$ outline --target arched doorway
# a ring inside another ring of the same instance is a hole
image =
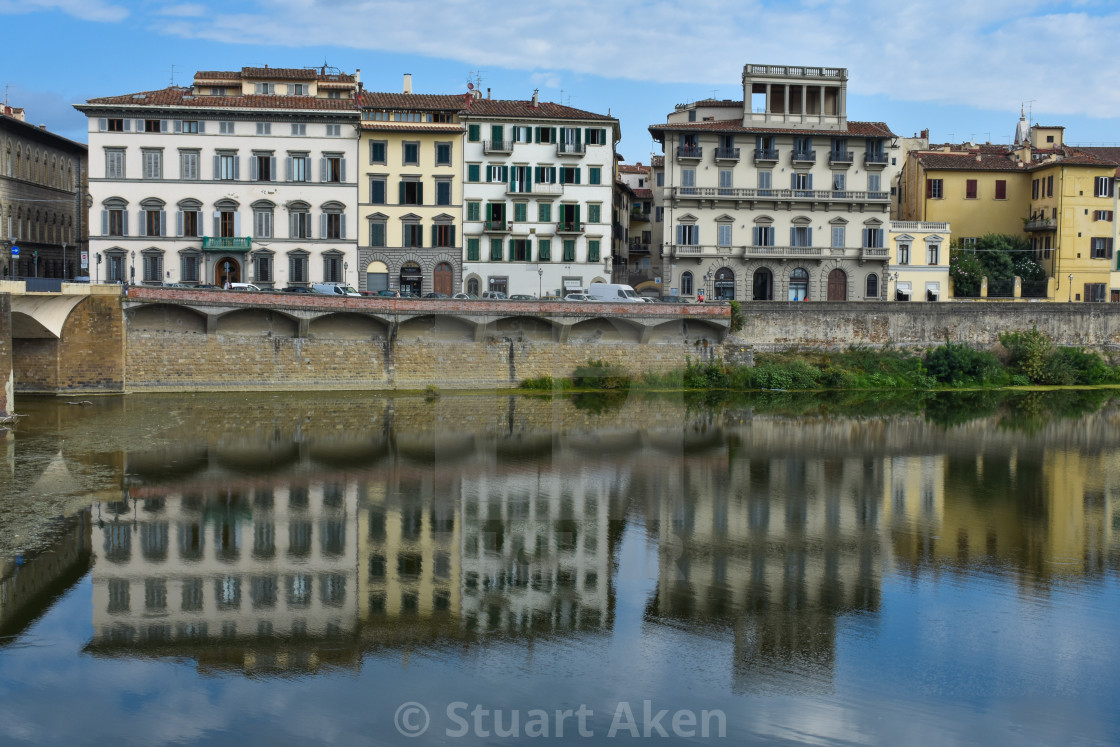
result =
[[[714,295],[716,300],[734,300],[735,296],[735,279],[733,271],[729,268],[724,267],[716,271],[714,285]]]
[[[217,261],[215,265],[215,276],[214,284],[221,288],[225,288],[228,284],[241,282],[241,270],[240,263],[232,257],[226,256]]]
[[[879,288],[878,275],[874,274],[869,274],[866,279],[866,288],[865,299],[878,299],[879,295]]]
[[[806,269],[800,268],[795,268],[790,274],[788,301],[802,301],[808,299],[809,289],[809,275]]]
[[[403,293],[408,292],[417,296],[421,295],[422,285],[422,274],[420,266],[414,262],[406,262],[401,269],[399,290]]]
[[[453,271],[451,265],[446,262],[441,262],[434,267],[433,276],[433,292],[442,293],[450,296],[453,292]]]
[[[768,268],[760,268],[754,273],[753,280],[753,300],[758,301],[768,301],[773,300],[773,276],[771,272]]]
[[[848,292],[846,272],[838,268],[832,270],[828,276],[828,280],[827,301],[846,301]]]
[[[366,290],[376,293],[380,291],[389,289],[389,277],[387,265],[383,262],[379,261],[373,261],[366,267]]]
[[[480,292],[480,285],[478,277],[472,277],[467,282],[466,290],[467,294],[474,297],[478,297]]]

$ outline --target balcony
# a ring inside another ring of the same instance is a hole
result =
[[[851,152],[844,152],[830,151],[829,156],[829,165],[845,167],[853,165],[854,160],[854,154]]]
[[[860,260],[888,260],[890,256],[890,249],[881,247],[861,247],[859,256]]]
[[[777,149],[757,148],[754,151],[754,161],[756,164],[761,163],[776,163],[779,159],[779,152]]]
[[[640,210],[631,210],[630,217],[631,222],[649,222],[651,219],[651,212]]]
[[[889,192],[817,190],[770,189],[748,188],[703,187],[673,187],[666,190],[667,196],[671,199],[708,199],[796,201],[836,202],[849,203],[890,201]]]
[[[717,147],[714,153],[714,157],[717,162],[721,161],[730,162],[738,162],[740,159],[740,148],[731,148]]]
[[[582,143],[566,143],[562,142],[556,144],[556,154],[558,155],[583,156],[586,152],[586,146]]]
[[[509,233],[512,228],[512,224],[502,220],[487,220],[484,224],[484,231],[487,233]]]
[[[559,234],[582,234],[584,230],[583,226],[579,221],[567,220],[565,221],[560,221],[557,225],[556,232]]]
[[[483,140],[483,149],[485,154],[508,154],[512,153],[514,145],[514,141],[510,140]]]
[[[787,258],[810,257],[819,257],[824,255],[826,250],[822,247],[778,246],[747,246],[745,252],[745,258]]]
[[[1049,218],[1035,218],[1027,221],[1024,225],[1024,230],[1029,231],[1054,231],[1057,227],[1056,220]]]
[[[506,193],[510,195],[551,195],[558,196],[563,193],[563,186],[559,184],[545,183],[531,183],[515,182],[507,186]]]
[[[677,151],[677,158],[680,160],[692,160],[699,161],[702,157],[703,148],[700,146],[678,146]]]
[[[866,167],[885,167],[889,161],[889,156],[882,153],[866,153],[864,156],[864,163]]]
[[[799,163],[816,163],[816,150],[802,151],[794,151],[792,154],[791,159],[792,163],[796,164]]]
[[[202,242],[202,249],[205,251],[215,251],[246,252],[251,250],[251,237],[203,237]]]
[[[633,242],[628,243],[628,254],[649,254],[651,247],[649,243]]]
[[[890,230],[902,232],[909,231],[934,232],[950,232],[950,224],[947,222],[899,221],[898,221],[890,221]]]

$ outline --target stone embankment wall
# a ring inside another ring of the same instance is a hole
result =
[[[7,294],[0,294],[0,417],[7,417],[12,411],[14,391],[13,380],[13,356],[11,330],[11,296]]]
[[[13,340],[13,355],[15,390],[22,393],[107,393],[124,391],[125,327],[119,297],[107,295],[90,295],[75,306],[66,318],[60,338],[17,338]]]

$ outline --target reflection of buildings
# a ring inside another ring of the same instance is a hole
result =
[[[90,527],[88,510],[64,520],[55,540],[49,549],[23,559],[22,565],[6,560],[0,567],[0,645],[4,645],[25,629],[54,602],[55,598],[77,583],[89,569],[90,553]]]
[[[709,456],[684,461],[672,489],[662,491],[659,509],[660,564],[658,590],[647,611],[651,620],[696,620],[732,623],[735,631],[735,689],[750,691],[828,690],[834,664],[836,615],[851,611],[876,611],[879,605],[882,567],[880,540],[880,488],[883,478],[878,459],[815,459],[736,456],[733,451],[727,458]]]
[[[341,642],[356,632],[357,587],[356,492],[352,485],[329,481],[307,485],[295,484],[204,496],[151,493],[152,497],[94,506],[102,542],[96,547],[93,580],[94,628],[93,650],[147,650],[156,655],[195,656],[203,665],[251,670],[315,669],[321,664],[355,665],[357,651]]]

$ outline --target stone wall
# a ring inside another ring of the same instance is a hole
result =
[[[124,390],[125,328],[118,296],[90,295],[74,307],[63,325],[61,338],[18,338],[13,341],[15,391],[25,393],[97,393],[120,392]]]
[[[0,417],[4,417],[11,413],[13,408],[13,356],[11,330],[11,296],[7,294],[0,294]]]

